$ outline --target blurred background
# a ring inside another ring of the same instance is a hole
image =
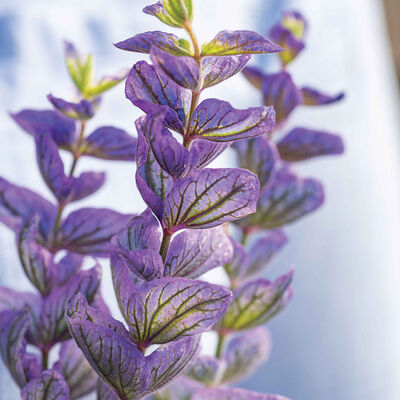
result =
[[[400,4],[398,0],[338,0],[334,1],[296,0],[202,0],[196,2],[196,30],[203,42],[222,29],[252,29],[264,34],[286,8],[295,8],[304,13],[310,24],[306,50],[289,68],[298,83],[311,85],[332,93],[344,90],[348,94],[344,102],[325,108],[299,108],[291,119],[290,126],[302,124],[341,134],[346,142],[346,155],[336,158],[319,159],[300,165],[301,174],[320,178],[325,184],[328,202],[321,210],[287,229],[291,241],[268,271],[270,277],[283,273],[296,264],[295,297],[288,309],[269,324],[273,340],[273,349],[270,361],[242,386],[255,390],[281,394],[297,400],[398,400],[400,395],[400,146],[399,96],[395,65],[400,69]],[[45,96],[50,92],[59,97],[71,97],[72,89],[63,60],[62,39],[73,40],[83,53],[93,52],[99,75],[112,73],[139,60],[138,56],[115,49],[111,44],[145,30],[163,29],[158,21],[139,12],[150,2],[142,0],[71,0],[67,2],[48,0],[0,0],[0,176],[51,196],[37,171],[32,139],[18,128],[8,116],[8,112],[28,108],[50,108]],[[99,193],[77,205],[106,206],[125,212],[141,211],[144,206],[134,186],[134,165],[127,163],[107,163],[86,159],[80,166],[81,170],[108,171],[108,183]],[[103,106],[89,127],[89,131],[103,124],[113,124],[134,133],[134,120],[140,115],[125,98],[122,84],[104,98]],[[22,274],[15,249],[13,233],[0,225],[0,284],[23,290],[30,287]],[[229,100],[238,108],[257,105],[262,100],[242,77],[238,77],[206,92],[207,96]],[[19,396],[7,372],[0,366],[0,399],[15,399]],[[115,307],[107,263],[104,263],[104,288],[107,302]],[[253,63],[274,71],[274,56],[255,57]],[[219,164],[232,162],[229,152]],[[213,337],[204,343],[205,348],[214,346]]]

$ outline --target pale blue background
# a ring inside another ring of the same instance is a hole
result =
[[[254,29],[264,33],[285,4],[292,4],[304,12],[311,22],[308,49],[293,66],[292,71],[299,83],[313,84],[332,92],[344,88],[349,95],[344,103],[324,109],[299,109],[292,122],[342,133],[346,143],[346,155],[339,158],[314,161],[301,167],[304,174],[321,177],[326,182],[327,204],[322,210],[288,229],[292,241],[270,269],[270,276],[282,273],[295,263],[297,269],[295,283],[296,295],[289,309],[270,324],[273,340],[273,350],[270,362],[243,385],[262,392],[277,392],[297,400],[398,400],[400,396],[400,303],[399,295],[400,185],[398,95],[383,19],[382,7],[378,0],[296,0],[286,2],[281,0],[197,0],[197,30],[204,41],[221,29]],[[148,2],[133,0],[71,0],[67,2],[48,0],[0,0],[0,175],[49,194],[37,172],[31,138],[20,131],[7,116],[7,112],[27,107],[47,107],[45,95],[50,92],[60,96],[71,96],[72,88],[68,81],[62,58],[61,42],[64,37],[75,41],[83,51],[93,51],[100,73],[110,73],[138,60],[137,56],[117,50],[110,44],[144,30],[162,29],[159,22],[138,12]],[[108,184],[99,194],[80,204],[112,207],[127,212],[140,210],[143,206],[134,187],[134,166],[125,163],[113,165],[91,160],[84,163],[83,168],[109,171]],[[138,113],[124,98],[122,85],[108,96],[91,129],[103,123],[116,123],[134,133],[133,122]],[[19,288],[29,288],[29,284],[23,279],[14,249],[14,238],[7,229],[0,227],[0,283]],[[236,107],[243,107],[258,104],[259,97],[240,76],[210,91],[206,95],[231,100]],[[0,370],[0,400],[18,398],[7,372]],[[105,264],[105,290],[112,305],[113,297]],[[214,343],[211,338],[204,343],[211,351]],[[266,65],[265,57],[253,62]]]

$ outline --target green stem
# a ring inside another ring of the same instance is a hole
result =
[[[83,141],[85,133],[86,125],[86,121],[82,119],[81,124],[80,134],[76,144],[76,148],[74,153],[73,160],[69,174],[69,177],[72,177],[75,171],[77,164],[78,161],[81,155],[79,151]]]
[[[42,365],[44,370],[47,370],[48,368],[49,351],[49,350],[45,349],[47,350],[42,350]]]
[[[160,249],[160,254],[162,258],[163,262],[165,261],[167,254],[169,246],[172,236],[170,233],[164,230],[163,235],[162,241]]]
[[[217,358],[221,358],[222,354],[222,352],[225,340],[225,335],[218,333],[218,340],[216,352],[216,356]]]

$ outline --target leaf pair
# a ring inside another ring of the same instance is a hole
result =
[[[76,296],[71,303],[67,317],[72,334],[87,359],[94,369],[112,388],[121,398],[138,399],[162,387],[185,369],[197,352],[198,340],[194,338],[188,338],[160,347],[152,353],[145,357],[141,351],[133,344],[129,335],[122,324],[115,320],[107,314],[89,307],[83,296]],[[100,390],[105,393],[106,388]]]
[[[91,55],[88,55],[84,60],[75,47],[71,42],[65,41],[64,44],[66,64],[70,75],[75,85],[84,98],[89,99],[97,96],[117,85],[119,83],[126,78],[127,71],[123,71],[113,76],[103,76],[99,81],[94,81],[94,73],[93,60]]]

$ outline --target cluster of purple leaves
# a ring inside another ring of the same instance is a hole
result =
[[[292,60],[281,50],[288,47],[293,60],[305,29],[305,22],[299,14],[288,14],[270,33],[277,45],[257,33],[248,31],[221,31],[214,39],[200,47],[192,28],[193,9],[192,0],[164,0],[144,9],[145,13],[155,16],[168,25],[186,30],[192,42],[164,32],[145,32],[115,45],[121,49],[150,55],[152,65],[142,60],[133,66],[126,80],[126,97],[146,114],[136,121],[138,141],[117,128],[103,127],[85,137],[85,127],[100,103],[100,94],[124,77],[106,78],[93,83],[91,57],[83,60],[70,43],[66,45],[67,67],[81,96],[77,104],[48,96],[56,111],[24,111],[13,116],[19,125],[34,136],[40,172],[59,203],[54,205],[29,191],[6,182],[1,192],[1,220],[16,231],[18,248],[25,273],[38,290],[39,294],[18,294],[4,287],[1,292],[1,354],[13,377],[21,387],[23,399],[75,399],[93,390],[97,380],[98,400],[158,399],[283,400],[281,396],[256,393],[230,387],[251,374],[269,357],[269,336],[263,324],[284,308],[292,297],[292,270],[272,282],[256,277],[288,240],[278,228],[294,221],[318,208],[324,199],[321,184],[311,179],[301,179],[294,174],[289,163],[325,154],[338,154],[344,149],[338,136],[301,129],[290,133],[276,145],[271,134],[279,128],[296,105],[329,103],[334,100],[314,90],[287,85],[281,74],[267,75],[246,66],[252,54],[279,53],[285,66]],[[102,174],[84,173],[74,178],[75,165],[81,156],[88,155],[109,159],[133,160],[136,153],[136,184],[148,208],[138,216],[125,216],[110,210],[82,209],[64,218],[62,214],[67,205],[96,191],[105,180]],[[199,100],[203,90],[235,75],[243,70],[250,81],[264,90],[264,106],[239,111],[225,101],[214,99]],[[83,255],[110,256],[115,293],[125,324],[113,318],[100,297],[98,267],[88,270],[81,269]],[[242,168],[208,168],[209,164],[233,144]],[[215,357],[202,355],[199,348],[200,334],[211,329],[217,332],[219,340]],[[201,280],[202,274],[222,265],[230,279],[230,289]],[[72,152],[73,160],[70,174],[66,176],[58,148]],[[48,370],[47,356],[51,348],[62,341],[59,360]],[[229,231],[228,222],[236,222],[242,244]],[[26,351],[27,342],[41,351],[43,359]],[[65,257],[56,262],[55,257],[59,250],[67,250]],[[81,134],[76,135],[75,118],[81,124]],[[250,235],[252,244],[248,251],[245,242]],[[304,23],[303,32],[296,24]]]

